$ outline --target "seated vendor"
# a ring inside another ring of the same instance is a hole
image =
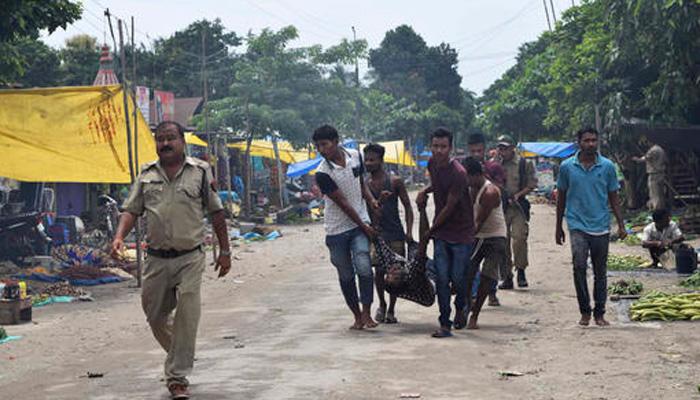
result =
[[[660,258],[666,251],[674,248],[684,240],[683,234],[677,224],[671,220],[671,216],[668,210],[663,209],[654,211],[652,215],[653,221],[644,228],[642,236],[642,247],[649,249],[654,268],[660,266]]]

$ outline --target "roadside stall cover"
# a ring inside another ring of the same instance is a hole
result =
[[[99,183],[131,183],[122,90],[120,85],[108,86],[70,87],[16,90],[0,90],[0,176],[25,181]],[[156,160],[155,144],[148,126],[139,111],[138,115],[138,129],[139,165]],[[133,100],[128,99],[128,111],[132,118]],[[139,173],[139,167],[135,165],[134,172]],[[133,129],[133,120],[129,119]]]
[[[288,142],[281,139],[278,143],[278,149],[281,162],[291,164],[309,159],[308,151],[299,150],[295,150],[293,146]],[[272,159],[275,159],[274,148],[271,140],[254,139],[251,144],[250,155]],[[246,141],[242,141],[233,144],[229,144],[228,147],[237,149],[244,153],[246,146]]]
[[[522,156],[529,157],[539,156],[557,158],[566,158],[576,153],[577,147],[575,143],[565,142],[522,142],[519,146],[523,153]]]

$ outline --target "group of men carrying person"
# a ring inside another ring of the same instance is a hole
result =
[[[525,197],[536,185],[534,165],[516,155],[514,141],[508,136],[501,137],[498,144],[500,156],[498,160],[485,160],[485,138],[481,135],[471,135],[469,143],[470,156],[460,161],[453,157],[453,134],[444,128],[438,128],[431,135],[430,147],[432,154],[428,167],[432,184],[417,194],[416,203],[421,214],[425,212],[429,195],[434,197],[435,213],[431,226],[421,235],[417,257],[424,257],[429,239],[433,240],[434,279],[440,313],[438,330],[432,335],[439,338],[451,336],[451,329],[478,329],[478,314],[488,297],[491,306],[500,305],[496,292],[499,279],[501,289],[513,289],[513,265],[517,271],[518,287],[528,287],[525,270],[528,264],[527,245],[529,206]],[[388,304],[385,298],[385,269],[372,254],[372,241],[382,238],[396,254],[406,255],[406,243],[413,242],[414,215],[404,181],[385,170],[383,162],[384,148],[376,144],[368,144],[362,152],[340,146],[338,133],[332,126],[324,125],[314,132],[313,141],[323,159],[317,170],[316,180],[322,193],[327,197],[325,216],[326,244],[329,249],[332,263],[337,268],[342,294],[355,319],[351,329],[374,328],[378,322],[396,323],[396,296],[390,294]],[[372,282],[374,278],[380,303],[373,320],[370,310],[373,299]],[[398,201],[404,206],[405,228],[401,223]],[[453,318],[450,303],[454,292],[455,313]],[[478,272],[479,288],[473,288]],[[375,264],[376,274],[370,267]],[[359,284],[359,297],[355,276]]]
[[[446,128],[437,128],[430,136],[431,158],[428,165],[431,184],[417,194],[416,202],[423,226],[429,196],[433,196],[435,214],[431,225],[422,230],[416,256],[424,259],[429,239],[433,240],[434,279],[439,309],[439,328],[431,335],[437,339],[452,336],[451,329],[477,329],[479,312],[488,297],[490,305],[499,306],[496,289],[513,289],[513,266],[517,272],[517,285],[522,288],[529,286],[524,271],[528,264],[529,205],[525,196],[537,185],[534,166],[516,154],[514,140],[506,135],[498,139],[498,156],[496,160],[485,160],[485,138],[478,134],[469,138],[469,156],[460,162],[453,157],[453,135]],[[223,207],[215,189],[210,164],[185,156],[184,127],[167,120],[156,127],[155,138],[159,160],[144,166],[129,195],[112,246],[112,256],[119,257],[124,248],[124,239],[141,215],[146,216],[148,253],[144,271],[142,305],[153,334],[167,354],[164,366],[167,386],[174,400],[189,398],[188,376],[192,369],[200,311],[200,290],[205,261],[203,248],[205,216],[210,218],[220,246],[215,268],[223,278],[231,268],[231,256]],[[353,329],[375,328],[378,322],[397,323],[394,295],[386,303],[384,272],[379,264],[374,276],[370,253],[371,243],[382,239],[395,253],[406,254],[406,243],[413,242],[413,211],[404,182],[384,169],[382,147],[373,143],[365,147],[363,152],[339,146],[339,136],[335,128],[325,125],[315,130],[312,139],[322,159],[316,174],[317,185],[326,197],[324,225],[331,262],[336,267],[343,296],[354,317]],[[620,239],[626,235],[617,198],[618,183],[613,164],[598,152],[598,133],[592,128],[578,132],[579,151],[562,164],[557,184],[559,192],[557,208],[556,243],[563,244],[565,237],[561,221],[566,216],[572,247],[575,286],[581,314],[580,325],[588,325],[592,312],[598,325],[605,326],[606,266],[610,227],[609,203],[617,219]],[[645,246],[656,253],[683,240],[666,215],[655,215],[656,224],[646,232]],[[591,256],[595,276],[594,305],[592,310],[586,280],[587,259]],[[373,319],[371,315],[375,284],[381,303]],[[399,200],[404,207],[405,231],[400,219]],[[479,283],[474,296],[474,283],[479,272]],[[452,315],[451,303],[453,292],[455,311]]]

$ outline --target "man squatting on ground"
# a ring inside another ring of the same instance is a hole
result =
[[[372,209],[379,209],[379,204],[370,192],[363,179],[364,164],[359,151],[345,148],[339,145],[339,136],[336,129],[328,125],[323,125],[315,130],[312,138],[317,150],[323,157],[316,174],[316,181],[321,191],[327,197],[324,221],[326,235],[325,241],[330,253],[331,263],[336,267],[343,296],[355,319],[351,329],[373,328],[377,326],[370,313],[373,300],[373,275],[371,267],[369,251],[369,240],[378,234],[370,225],[370,219],[365,202],[369,203]],[[361,309],[358,303],[357,285],[355,275],[358,275]]]
[[[471,196],[474,200],[475,241],[469,269],[467,273],[468,309],[471,314],[468,322],[467,329],[478,329],[478,317],[486,297],[491,291],[498,279],[499,267],[505,261],[506,247],[506,224],[502,205],[500,188],[485,178],[481,163],[476,158],[468,157],[463,162],[467,175],[468,184],[471,191]],[[479,270],[482,259],[483,263],[476,299],[472,302],[471,290],[476,274]]]
[[[390,175],[384,168],[383,158],[385,153],[385,148],[377,144],[369,144],[363,149],[365,166],[369,174],[368,185],[373,197],[379,201],[381,207],[372,214],[373,226],[378,227],[380,237],[385,240],[391,249],[396,253],[405,256],[405,247],[407,243],[413,242],[412,231],[414,217],[412,207],[403,179],[399,177]],[[398,323],[395,314],[396,295],[390,295],[388,309],[384,292],[385,284],[385,270],[378,262],[376,251],[372,251],[372,262],[376,269],[375,274],[375,284],[380,303],[375,315],[375,321],[382,323]],[[399,198],[404,209],[406,229],[405,233],[400,218],[398,204]]]
[[[619,185],[613,163],[598,153],[598,132],[591,127],[578,131],[577,136],[579,151],[562,163],[557,182],[558,194],[557,198],[555,242],[560,246],[566,241],[562,224],[565,211],[571,242],[571,248],[573,263],[574,281],[581,317],[579,324],[583,326],[589,325],[591,317],[591,308],[587,280],[587,262],[589,254],[592,262],[594,275],[594,306],[593,313],[596,324],[600,326],[610,325],[604,318],[607,295],[607,264],[610,230],[610,216],[608,204],[613,211],[617,221],[619,238],[623,239],[627,236],[620,208],[618,195]]]
[[[506,256],[507,262],[503,267],[501,274],[502,282],[498,289],[513,289],[513,266],[517,271],[517,283],[520,288],[528,287],[525,270],[528,266],[528,246],[530,207],[526,195],[536,188],[537,184],[534,164],[517,154],[515,140],[508,135],[503,135],[498,138],[498,150],[500,162],[506,174],[506,179],[504,188],[505,206],[505,213],[507,228],[507,235]]]
[[[223,206],[214,188],[213,177],[209,163],[185,156],[184,128],[176,122],[164,121],[158,125],[155,131],[156,148],[159,160],[145,165],[136,180],[124,205],[124,210],[112,246],[112,257],[119,258],[124,248],[123,238],[131,231],[138,217],[145,214],[147,223],[146,240],[148,247],[143,277],[142,304],[147,320],[156,339],[167,353],[164,367],[167,385],[173,399],[185,399],[189,397],[187,376],[192,370],[194,358],[196,337],[200,315],[200,290],[203,272],[205,268],[205,254],[202,248],[205,231],[205,211],[209,214],[221,249],[215,267],[221,278],[229,272],[231,264],[229,243]],[[175,309],[174,324],[169,322],[170,316]]]
[[[675,248],[684,241],[684,237],[677,223],[671,220],[671,213],[666,209],[661,210],[657,210],[652,213],[653,222],[647,225],[644,229],[642,235],[642,246],[648,249],[652,260],[652,267],[661,267],[661,258],[667,251]]]
[[[432,155],[428,163],[431,185],[420,192],[417,197],[416,202],[419,209],[424,210],[427,204],[427,196],[430,192],[434,193],[435,216],[432,225],[419,247],[419,252],[425,254],[428,238],[434,238],[434,261],[437,275],[436,282],[438,302],[440,311],[439,328],[432,337],[441,338],[452,336],[451,331],[452,323],[450,319],[451,309],[450,305],[452,288],[456,293],[454,326],[456,330],[466,327],[466,296],[471,295],[467,293],[466,280],[466,271],[469,267],[473,243],[473,230],[474,226],[472,204],[467,187],[466,172],[460,163],[450,157],[452,149],[452,133],[444,128],[437,128],[431,135],[431,147]]]
[[[484,176],[490,182],[498,187],[502,195],[505,185],[505,171],[498,161],[490,160],[486,160],[486,139],[483,134],[475,133],[468,136],[468,150],[469,156],[474,158],[481,163]],[[497,296],[498,279],[493,283],[491,291],[488,297],[488,306],[500,306],[500,302]],[[505,264],[499,264],[498,267],[499,274],[505,268]],[[505,263],[506,259],[504,255],[502,262]],[[506,276],[501,278],[505,280]]]

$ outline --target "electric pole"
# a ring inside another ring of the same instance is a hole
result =
[[[556,24],[557,23],[556,12],[554,8],[553,0],[550,0],[551,9],[552,13],[552,16],[554,24]]]
[[[551,23],[550,21],[548,8],[546,2],[546,0],[543,0],[543,3],[547,21],[549,31],[551,32],[552,30]]]

